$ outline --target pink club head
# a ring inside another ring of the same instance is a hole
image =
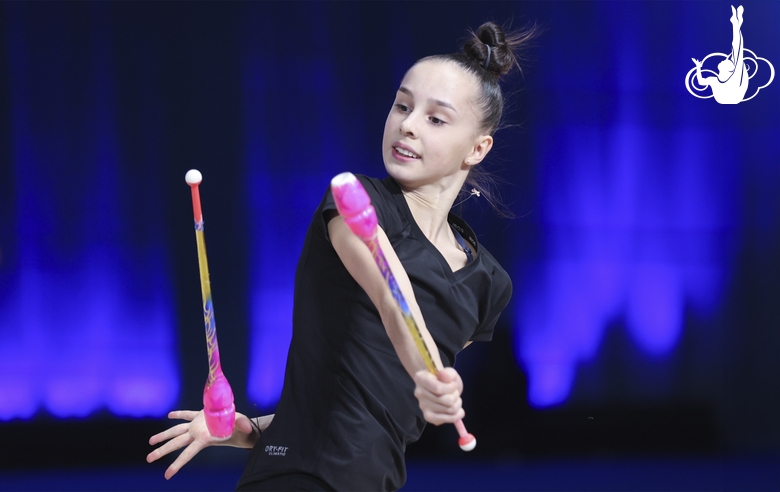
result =
[[[225,439],[231,436],[233,432],[235,424],[235,408],[232,390],[226,378],[220,373],[211,385],[207,384],[204,390],[203,400],[204,404],[204,414],[207,426],[211,435],[217,438]]]
[[[346,172],[335,176],[331,182],[331,189],[338,211],[344,218],[346,223],[352,232],[365,241],[371,239],[376,232],[377,222],[376,212],[365,189],[359,181],[352,173]]]

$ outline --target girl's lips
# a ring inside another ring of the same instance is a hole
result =
[[[419,157],[410,157],[406,155],[399,153],[396,147],[392,147],[392,155],[395,160],[402,162],[410,162],[414,161],[419,160]]]
[[[392,147],[392,152],[394,157],[405,160],[416,160],[420,159],[420,156],[410,148],[408,146],[398,143],[394,143]]]

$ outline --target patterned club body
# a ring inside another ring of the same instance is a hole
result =
[[[204,234],[204,226],[199,193],[199,185],[202,180],[202,174],[196,170],[190,170],[185,177],[185,181],[191,186],[199,266],[209,367],[209,372],[203,395],[204,415],[208,430],[213,437],[221,439],[227,439],[232,435],[235,424],[235,409],[233,392],[222,371],[221,367],[212,300]]]

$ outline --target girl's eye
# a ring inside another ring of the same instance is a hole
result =
[[[409,109],[406,105],[399,103],[398,103],[394,106],[402,112],[408,112],[409,110]]]
[[[430,120],[433,124],[438,126],[444,124],[444,121],[438,118],[434,117],[430,117]]]

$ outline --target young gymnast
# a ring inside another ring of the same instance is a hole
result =
[[[404,76],[385,124],[381,151],[388,176],[382,179],[359,176],[378,214],[380,245],[438,365],[446,367],[435,377],[426,369],[396,304],[368,249],[346,226],[328,189],[310,224],[296,272],[293,330],[282,394],[275,414],[251,419],[237,412],[235,434],[221,442],[209,435],[201,411],[173,411],[168,418],[186,421],[150,438],[150,445],[166,442],[147,456],[149,463],[184,447],[164,475],[168,479],[202,449],[214,445],[229,445],[252,450],[237,490],[397,490],[406,480],[404,448],[419,438],[427,421],[436,425],[462,420],[462,380],[452,365],[457,353],[473,341],[491,340],[495,323],[511,297],[511,278],[478,240],[470,227],[450,211],[461,191],[478,187],[474,171],[491,151],[504,106],[498,78],[518,66],[517,50],[535,34],[533,29],[509,36],[494,23],[485,23],[464,43],[462,53],[430,56],[417,61]]]

